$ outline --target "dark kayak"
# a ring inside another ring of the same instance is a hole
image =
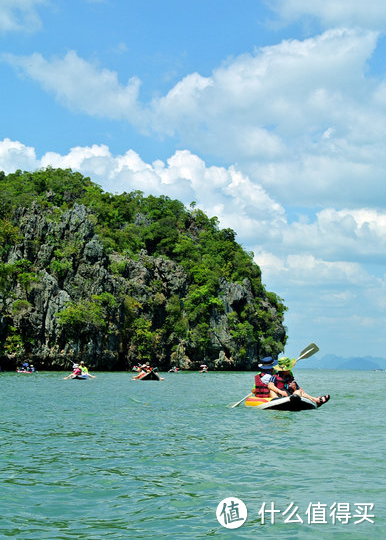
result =
[[[138,380],[155,380],[160,381],[161,379],[158,373],[158,372],[152,370],[137,378],[135,379]]]
[[[296,395],[286,396],[288,397],[276,398],[268,398],[256,397],[252,396],[245,400],[245,406],[258,408],[259,409],[281,410],[286,411],[298,411],[316,409],[318,405],[313,401],[312,401],[307,398]]]

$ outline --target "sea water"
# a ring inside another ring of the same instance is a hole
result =
[[[105,539],[197,539],[213,537],[220,539],[256,539],[345,540],[384,539],[386,519],[385,490],[386,467],[385,458],[386,433],[384,426],[386,409],[384,395],[386,372],[299,370],[295,373],[301,386],[314,395],[330,393],[332,397],[326,405],[316,410],[299,412],[262,411],[240,405],[236,408],[227,407],[249,393],[253,383],[253,373],[166,373],[164,381],[131,381],[131,373],[96,373],[97,378],[84,381],[63,380],[63,372],[42,372],[31,374],[1,373],[0,470],[0,538],[24,540]],[[216,510],[221,501],[230,497],[242,500],[248,509],[248,519],[238,529],[228,529],[216,518]]]

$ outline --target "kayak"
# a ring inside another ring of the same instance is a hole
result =
[[[294,394],[294,395],[278,398],[267,398],[251,396],[246,399],[245,406],[250,407],[254,407],[258,409],[283,410],[286,411],[298,411],[316,409],[317,405],[315,402],[307,398]]]
[[[148,372],[142,376],[139,377],[135,380],[155,380],[160,381],[161,379],[158,373],[154,371],[149,371],[151,372]]]
[[[73,379],[80,380],[84,380],[88,379],[88,376],[86,375],[77,375],[77,376],[70,378]]]
[[[17,373],[35,373],[32,371],[20,370],[16,370]]]

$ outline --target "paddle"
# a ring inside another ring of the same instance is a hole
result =
[[[307,358],[319,351],[319,349],[317,345],[313,343],[309,345],[301,351],[297,360],[298,361],[302,359]],[[253,393],[249,393],[248,395],[243,398],[238,402],[232,405],[230,408],[234,408],[241,404],[244,401],[249,397],[253,395]]]
[[[231,406],[230,407],[230,408],[234,408],[241,404],[244,401],[249,397],[253,395],[253,393],[249,393],[248,395],[243,398],[238,402],[234,404]]]
[[[319,351],[319,347],[316,344],[312,343],[311,344],[306,347],[306,348],[302,350],[297,360],[298,361],[302,359],[307,358],[313,355],[317,352]]]

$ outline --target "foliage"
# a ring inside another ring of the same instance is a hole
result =
[[[132,337],[132,343],[137,349],[138,354],[138,358],[142,360],[151,360],[154,356],[154,350],[157,346],[160,340],[160,336],[158,332],[152,331],[152,322],[148,320],[143,317],[141,317],[134,321],[132,329],[133,330]]]
[[[16,327],[10,326],[9,328],[9,332],[6,338],[4,343],[2,345],[3,353],[13,354],[17,354],[22,352],[24,348],[22,338]]]
[[[25,312],[26,312],[32,308],[32,304],[26,300],[17,300],[13,303],[12,308],[12,314],[21,314]]]
[[[0,295],[7,294],[10,288],[13,273],[14,269],[14,265],[10,263],[8,263],[0,262]]]
[[[19,229],[16,225],[13,225],[8,219],[0,219],[0,260],[3,259],[13,245],[20,240]]]
[[[165,196],[146,196],[140,191],[118,194],[106,193],[88,178],[68,169],[54,169],[49,167],[32,173],[20,170],[8,175],[0,174],[0,290],[2,303],[16,286],[23,288],[24,302],[32,301],[34,285],[40,282],[43,270],[55,278],[60,288],[64,288],[79,266],[83,264],[84,240],[61,229],[63,236],[59,238],[48,225],[59,224],[65,212],[77,205],[87,206],[89,224],[103,245],[104,253],[109,256],[108,269],[114,279],[124,281],[129,274],[131,261],[140,261],[150,275],[154,269],[154,258],[161,257],[172,260],[182,268],[187,277],[187,286],[183,294],[165,293],[162,276],[154,275],[147,286],[150,299],[138,298],[124,291],[119,298],[107,292],[97,295],[81,292],[72,295],[69,303],[57,313],[58,324],[74,339],[98,332],[108,335],[112,326],[119,327],[121,350],[127,350],[131,345],[141,358],[151,359],[155,355],[168,356],[182,339],[186,341],[190,355],[201,359],[211,345],[213,322],[225,316],[233,344],[232,355],[241,357],[254,347],[257,351],[274,353],[283,350],[286,337],[277,330],[282,324],[286,307],[275,293],[266,291],[261,281],[260,267],[253,262],[253,254],[245,251],[236,241],[236,233],[230,228],[220,229],[217,216],[210,218],[192,202],[188,208],[178,201]],[[43,214],[47,228],[39,237],[23,240],[20,234],[20,226],[26,208],[34,208],[37,215]],[[223,283],[239,284],[251,291],[253,302],[235,304],[226,318],[227,309],[221,294]],[[35,266],[35,258],[43,243],[45,245],[46,263],[43,269]],[[13,246],[23,244],[23,258],[16,260],[8,255]],[[14,314],[29,306],[13,302]]]
[[[100,329],[104,330],[106,327],[106,323],[104,317],[104,313],[101,304],[97,302],[88,300],[82,300],[78,302],[69,302],[67,306],[56,314],[60,324],[65,327],[67,331],[72,335],[76,335],[94,329]]]

